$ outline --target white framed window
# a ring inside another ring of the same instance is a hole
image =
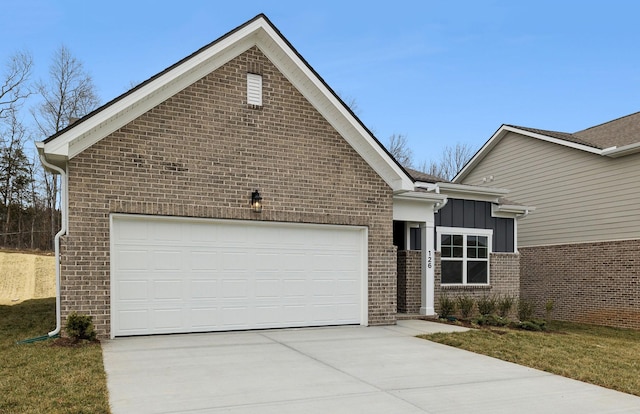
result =
[[[441,256],[441,283],[459,285],[489,285],[489,259],[491,251],[493,230],[489,229],[481,229],[437,227],[437,248]]]

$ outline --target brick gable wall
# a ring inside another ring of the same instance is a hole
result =
[[[368,225],[369,283],[369,324],[386,324],[395,322],[396,304],[396,252],[392,242],[392,191],[386,184],[269,61],[258,48],[254,47],[102,140],[69,161],[69,231],[62,244],[62,318],[73,310],[92,315],[100,336],[109,336],[110,308],[110,255],[109,214],[122,213],[334,224]],[[263,108],[249,108],[246,99],[246,74],[248,70],[263,74]],[[264,211],[258,215],[249,210],[250,192],[257,188],[264,199]]]
[[[571,244],[550,246],[521,248],[521,296],[533,303],[539,316],[545,316],[545,305],[549,300],[553,301],[554,307],[551,317],[555,319],[603,325],[616,327],[640,329],[640,239],[623,241]]]

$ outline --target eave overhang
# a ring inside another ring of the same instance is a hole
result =
[[[401,194],[397,194],[393,196],[393,220],[415,222],[434,222],[433,213],[446,204],[447,200],[447,196],[443,194],[439,194],[434,192],[427,192],[417,191],[415,192],[409,192]]]

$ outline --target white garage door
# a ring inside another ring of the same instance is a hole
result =
[[[136,335],[349,324],[366,324],[367,266],[367,233],[364,227],[296,224],[246,221],[181,219],[149,216],[113,215],[111,225],[111,294],[112,336]]]

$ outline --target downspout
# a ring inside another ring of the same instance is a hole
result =
[[[56,328],[52,331],[48,333],[48,337],[53,337],[58,336],[61,330],[61,317],[60,272],[61,268],[60,259],[60,240],[67,232],[67,177],[65,170],[46,161],[44,154],[40,152],[39,156],[41,161],[44,166],[59,173],[61,177],[61,228],[54,238],[55,257],[56,289]]]
[[[528,209],[525,209],[524,213],[516,215],[514,221],[514,253],[519,253],[518,246],[518,220],[525,217],[529,215],[531,211],[527,208]]]

